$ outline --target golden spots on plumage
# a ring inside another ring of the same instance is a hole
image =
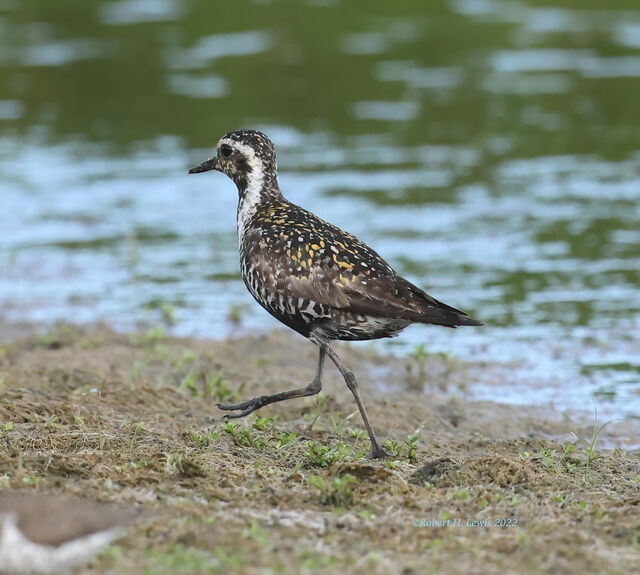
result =
[[[322,239],[319,243],[321,248],[324,248],[325,247],[325,243]]]
[[[320,250],[320,246],[317,244],[311,244],[310,249],[311,247],[311,250],[319,251]]]
[[[333,255],[333,260],[338,266],[342,268],[350,271],[354,268],[354,264],[352,264],[348,262],[340,260],[337,259],[336,255]]]
[[[347,246],[347,245],[340,241],[335,241],[335,244],[341,249],[339,250],[333,247],[332,245],[331,248],[335,253],[337,253],[341,250],[348,253],[355,255],[357,255],[355,251]]]

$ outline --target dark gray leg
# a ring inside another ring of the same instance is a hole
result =
[[[342,375],[348,388],[352,392],[370,438],[372,447],[370,458],[380,458],[393,456],[387,451],[382,447],[375,434],[367,413],[359,391],[358,385],[355,376],[352,371],[347,368],[333,349],[327,346],[327,353]]]
[[[273,403],[317,394],[321,391],[322,385],[322,376],[325,357],[328,348],[325,344],[320,344],[318,367],[316,375],[311,383],[306,387],[278,393],[270,395],[259,396],[243,402],[224,404],[218,403],[217,407],[223,410],[238,411],[240,413],[226,414],[224,418],[238,418],[243,417],[265,406]]]

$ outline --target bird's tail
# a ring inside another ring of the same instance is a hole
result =
[[[420,323],[439,325],[447,327],[456,328],[460,326],[480,326],[485,325],[482,321],[472,318],[465,312],[448,305],[432,297],[416,286],[410,284],[415,296],[417,296],[423,300],[422,306],[422,313],[418,313],[413,320]]]
[[[460,326],[479,326],[486,325],[481,321],[473,318],[464,312],[434,299],[433,304],[426,306],[424,312],[417,317],[415,321],[423,323],[445,326],[445,327],[456,328]]]

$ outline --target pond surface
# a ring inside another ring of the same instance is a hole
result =
[[[187,168],[209,156],[220,135],[242,126],[265,130],[277,144],[284,195],[369,242],[402,273],[436,297],[484,320],[488,327],[454,330],[414,327],[395,340],[372,344],[386,351],[409,353],[417,347],[504,365],[507,384],[498,388],[479,372],[472,394],[514,403],[548,403],[560,408],[592,409],[592,394],[607,416],[640,415],[640,16],[637,0],[601,2],[481,0],[366,2],[366,8],[335,0],[213,3],[202,0],[35,1],[0,0],[0,312],[10,320],[89,322],[102,319],[120,327],[167,322],[176,333],[220,337],[276,325],[253,301],[240,281],[235,234],[236,188],[221,174],[186,176]]]

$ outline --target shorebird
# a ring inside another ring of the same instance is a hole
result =
[[[119,509],[78,499],[53,495],[37,495],[15,492],[0,493],[0,574],[29,575],[51,574],[61,572],[88,561],[101,549],[121,535],[124,529],[138,513],[131,509]]]
[[[333,340],[368,340],[395,336],[412,323],[432,324],[450,327],[484,325],[463,312],[439,301],[396,273],[383,258],[357,238],[285,199],[280,190],[274,145],[264,133],[252,130],[230,131],[217,142],[216,155],[189,170],[190,174],[214,170],[224,173],[236,184],[239,196],[237,222],[241,270],[244,283],[257,302],[278,320],[319,346],[318,367],[313,381],[307,387],[256,397],[239,403],[217,404],[220,409],[233,412],[227,418],[243,417],[271,403],[317,394],[321,391],[324,361],[327,356],[335,364],[353,395],[371,441],[371,458],[390,456],[377,438],[364,405],[355,376],[330,346]]]

